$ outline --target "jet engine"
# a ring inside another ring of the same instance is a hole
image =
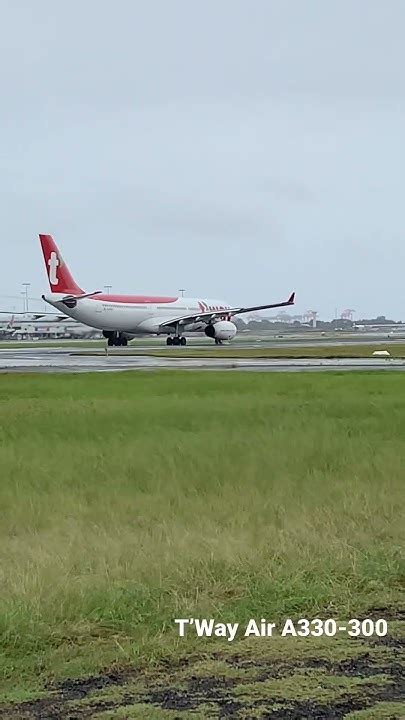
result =
[[[234,338],[237,332],[237,328],[233,322],[225,320],[222,320],[215,323],[211,323],[206,326],[205,331],[206,336],[216,340],[230,340]]]

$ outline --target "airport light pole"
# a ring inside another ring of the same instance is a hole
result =
[[[180,292],[182,297],[184,297],[184,295],[185,289],[179,289],[179,293]]]
[[[107,294],[110,294],[111,288],[112,290],[112,285],[105,285],[104,288],[107,292]]]
[[[22,283],[22,285],[25,289],[25,298],[24,311],[28,312],[29,310],[28,287],[29,288],[31,284],[31,283]]]

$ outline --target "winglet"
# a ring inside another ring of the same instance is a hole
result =
[[[288,300],[288,304],[292,304],[291,305],[295,303],[295,292],[293,292],[289,298]]]

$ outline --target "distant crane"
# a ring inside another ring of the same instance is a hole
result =
[[[279,322],[283,322],[287,323],[291,322],[291,318],[289,314],[287,312],[283,311],[282,311],[275,316],[275,320]]]
[[[249,314],[246,318],[246,322],[261,322],[263,321],[263,317],[258,313],[251,313],[253,314]]]
[[[341,314],[341,319],[349,320],[352,321],[353,319],[353,315],[356,311],[353,309],[345,309]]]
[[[304,312],[303,318],[304,322],[312,322],[312,326],[316,328],[317,318],[318,312],[314,310],[308,310],[305,314]]]

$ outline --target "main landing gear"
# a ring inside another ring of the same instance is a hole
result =
[[[187,342],[185,337],[181,333],[180,323],[176,323],[173,327],[174,332],[174,336],[168,335],[166,343],[169,346],[173,345],[178,346],[185,346]]]
[[[168,336],[166,342],[168,346],[174,345],[179,346],[179,345],[184,346],[186,345],[186,338],[183,336],[177,336],[171,337],[173,336]]]
[[[108,331],[104,331],[103,334],[107,341],[109,347],[115,346],[113,347],[126,347],[128,344],[128,338],[119,332]]]

